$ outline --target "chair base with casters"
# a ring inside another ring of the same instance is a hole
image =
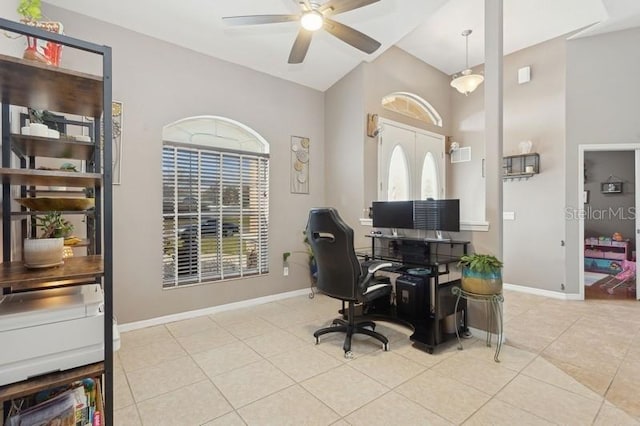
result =
[[[331,326],[320,329],[315,332],[316,344],[319,344],[319,337],[325,334],[339,332],[346,334],[343,349],[345,353],[345,358],[352,358],[351,345],[352,336],[355,334],[364,334],[379,340],[382,344],[383,350],[388,351],[389,347],[388,339],[382,334],[375,332],[375,328],[376,324],[372,321],[367,321],[355,322],[355,302],[349,300],[348,305],[348,311],[347,320],[339,319],[334,319]]]

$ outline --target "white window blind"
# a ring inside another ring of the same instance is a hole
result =
[[[163,284],[164,288],[262,274],[268,273],[268,198],[269,164],[268,157],[263,155],[165,143],[163,147]]]

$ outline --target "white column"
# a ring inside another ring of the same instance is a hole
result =
[[[502,259],[503,243],[503,224],[502,213],[503,209],[502,170],[503,144],[503,0],[485,0],[485,74],[484,93],[485,127],[486,215],[487,220],[490,224],[489,235],[483,239],[486,245],[482,250],[495,254],[498,258]]]

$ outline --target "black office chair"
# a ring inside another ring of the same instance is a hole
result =
[[[391,266],[388,262],[371,261],[361,264],[356,256],[353,243],[353,230],[343,222],[334,208],[315,208],[310,211],[306,232],[310,244],[318,267],[317,287],[321,291],[331,297],[348,302],[347,320],[339,319],[334,320],[332,326],[317,330],[314,334],[318,345],[320,335],[335,332],[342,332],[346,333],[343,349],[347,358],[351,357],[351,341],[352,335],[358,333],[368,335],[382,342],[384,351],[389,350],[388,339],[380,333],[375,332],[375,323],[371,321],[364,321],[355,323],[355,304],[369,302],[382,297],[390,297],[392,287],[388,277],[374,277],[374,273],[381,268]]]

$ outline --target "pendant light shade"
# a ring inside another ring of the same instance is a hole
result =
[[[472,32],[472,30],[466,30],[461,33],[465,37],[466,43],[466,69],[458,74],[454,75],[450,85],[456,89],[460,93],[467,95],[477,89],[480,84],[484,81],[484,77],[479,74],[473,74],[468,64],[468,37]]]

